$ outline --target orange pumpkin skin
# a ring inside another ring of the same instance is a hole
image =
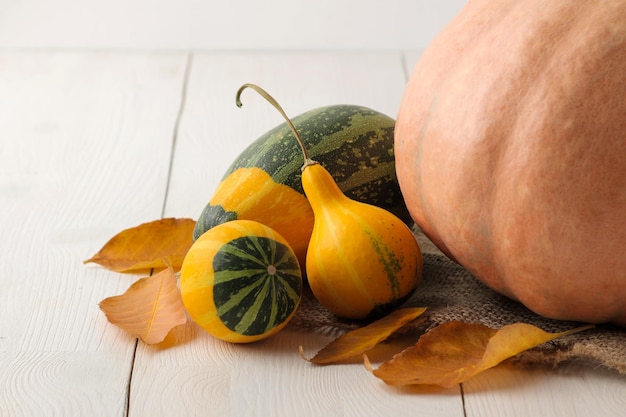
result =
[[[592,322],[610,322],[626,327],[626,2],[619,0],[597,2],[590,0],[480,0],[470,1],[428,47],[417,64],[405,90],[395,129],[395,150],[397,175],[405,201],[414,220],[441,250],[495,290],[517,300],[539,314],[551,318]]]

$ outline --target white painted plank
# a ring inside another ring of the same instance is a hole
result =
[[[130,416],[198,415],[213,416],[355,416],[374,415],[413,416],[417,412],[426,417],[463,415],[462,403],[458,387],[447,389],[420,388],[400,389],[389,387],[368,373],[362,364],[320,367],[310,364],[299,356],[298,347],[302,345],[310,356],[330,341],[328,337],[287,329],[273,337],[251,345],[235,345],[217,340],[190,324],[188,334],[171,348],[163,349],[140,345],[136,360],[131,391]]]
[[[420,415],[429,417],[440,416],[462,416],[462,406],[458,389],[428,391],[422,390],[419,395],[406,395],[407,391],[390,388],[367,372],[362,364],[320,367],[311,365],[300,358],[297,352],[299,345],[306,347],[311,356],[331,339],[309,334],[287,331],[276,338],[270,339],[262,346],[248,347],[240,356],[241,364],[232,375],[233,399],[241,399],[233,403],[232,415],[242,416],[271,415],[272,411],[281,416],[345,416],[360,417],[365,415],[378,416],[413,416],[418,410]],[[442,403],[441,396],[448,394],[450,401]]]
[[[122,416],[125,409],[125,386],[130,370],[130,353],[133,343],[121,342],[117,352],[109,353],[102,351],[89,352],[83,351],[58,352],[48,351],[3,352],[0,364],[0,415],[14,417],[33,417],[57,415],[62,416]]]
[[[186,59],[184,55],[17,52],[0,53],[0,254],[0,416],[76,415],[121,415],[124,408],[126,387],[135,341],[107,322],[97,303],[103,298],[123,292],[136,277],[110,273],[96,266],[83,266],[82,261],[94,253],[116,232],[144,221],[160,217],[165,191],[174,126],[179,106]]]
[[[550,417],[590,416],[605,417],[626,417],[626,380],[615,371],[592,368],[581,363],[574,363],[554,370],[538,369],[522,369],[506,365],[500,366],[463,384],[468,417],[500,416],[521,417],[535,416]]]
[[[276,416],[347,416],[386,415],[463,416],[463,410],[459,388],[437,391],[418,391],[420,395],[407,395],[415,391],[391,389],[368,373],[361,364],[333,367],[316,367],[301,359],[297,347],[302,344],[311,354],[330,340],[326,337],[286,330],[265,341],[249,346],[232,345],[216,340],[190,323],[186,330],[173,337],[179,344],[166,350],[139,345],[131,391],[130,416],[169,415],[183,410],[187,415]],[[241,55],[200,54],[193,59],[184,113],[179,131],[166,215],[197,217],[227,168],[242,149],[267,130],[282,122],[280,115],[267,103],[250,90],[243,98],[244,106],[241,110],[234,105],[235,90],[244,82],[255,82],[265,88],[279,100],[288,114],[295,115],[318,106],[341,103],[361,104],[395,115],[404,84],[400,54],[257,54]]]

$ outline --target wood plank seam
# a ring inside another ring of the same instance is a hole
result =
[[[173,129],[173,133],[167,177],[166,186],[161,213],[161,217],[164,217],[168,199],[173,167],[180,124],[182,117],[184,113],[187,96],[187,92],[193,56],[191,52],[187,52],[181,92],[180,102]]]
[[[174,161],[176,147],[180,122],[184,113],[189,81],[189,76],[192,63],[192,52],[186,54],[183,79],[180,91],[180,100],[172,132],[172,140],[170,148],[170,155],[168,163],[167,174],[165,186],[165,191],[161,211],[161,217],[164,217],[168,199]],[[131,364],[128,378],[128,382],[126,390],[124,412],[124,417],[130,417],[131,392],[136,358],[140,339],[136,339],[131,360]],[[155,270],[151,270],[149,275],[151,276]]]

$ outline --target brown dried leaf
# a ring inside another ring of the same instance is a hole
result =
[[[162,269],[168,266],[178,271],[186,254],[193,242],[192,238],[195,221],[187,218],[167,218],[142,224],[136,227],[127,229],[119,233],[109,240],[100,251],[83,263],[96,263],[108,269],[119,272],[129,272],[154,269]]]
[[[122,295],[107,298],[100,302],[100,307],[110,322],[142,340],[148,344],[154,344],[163,341],[172,328],[184,324],[187,319],[186,311],[178,288],[175,275],[171,269],[166,269],[150,277],[139,279]]]
[[[351,331],[340,336],[322,349],[312,359],[306,359],[315,364],[329,364],[341,362],[362,354],[375,347],[377,344],[386,339],[397,330],[409,322],[421,315],[427,309],[423,308],[403,308],[394,311],[386,316],[364,327]],[[301,347],[301,355],[304,359],[304,355]]]
[[[426,384],[450,387],[463,382],[485,370],[495,366],[501,362],[526,350],[551,340],[587,329],[594,326],[584,326],[560,333],[548,333],[532,325],[520,323],[505,326],[499,330],[493,329],[477,324],[458,322],[449,322],[441,325],[422,336],[415,346],[407,349],[390,360],[381,364],[378,369],[373,370],[366,356],[364,357],[366,366],[376,376],[390,385]]]

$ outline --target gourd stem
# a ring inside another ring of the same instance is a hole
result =
[[[305,146],[304,142],[293,124],[280,105],[272,96],[259,86],[250,83],[246,83],[239,88],[236,94],[236,103],[237,107],[242,108],[242,103],[240,97],[242,92],[247,88],[250,88],[254,90],[269,102],[272,106],[276,108],[283,117],[296,138],[302,151],[304,159],[304,164],[301,169],[303,170],[308,166],[317,164],[319,163],[311,159]]]

